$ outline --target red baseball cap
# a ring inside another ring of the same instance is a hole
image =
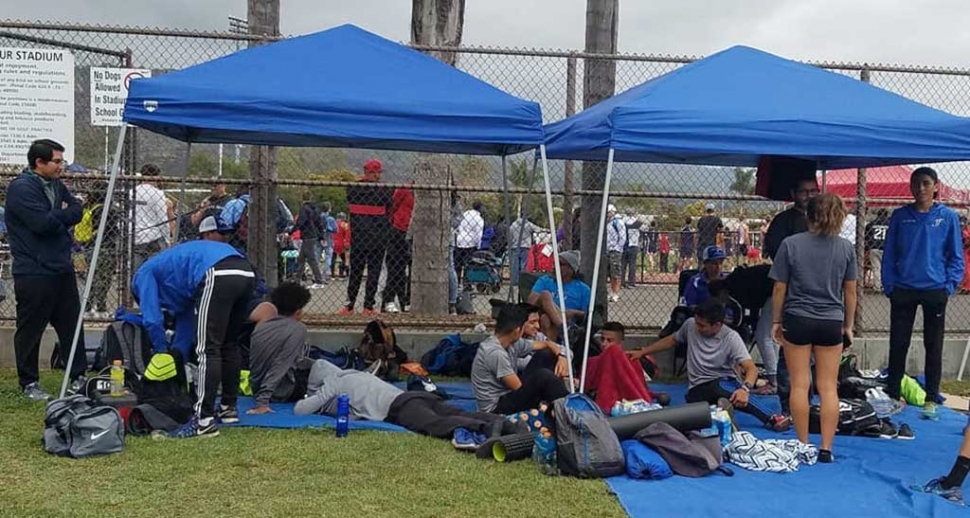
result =
[[[364,163],[363,169],[365,173],[381,173],[383,168],[381,160],[375,159],[371,159]]]

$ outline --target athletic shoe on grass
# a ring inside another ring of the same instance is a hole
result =
[[[194,415],[189,421],[169,435],[173,438],[183,439],[199,437],[214,437],[219,435],[219,431],[216,425],[214,418],[207,418],[200,420]]]
[[[466,451],[476,451],[486,440],[484,435],[476,433],[464,428],[456,428],[453,434],[452,444],[456,449]]]
[[[51,399],[51,395],[42,389],[37,382],[28,384],[23,390],[23,393],[26,398],[31,401],[48,401]]]
[[[937,495],[951,502],[961,506],[965,506],[962,496],[962,491],[960,487],[956,487],[949,489],[944,489],[941,484],[945,478],[941,477],[932,480],[923,486],[916,485],[910,486],[911,490],[919,492]]]

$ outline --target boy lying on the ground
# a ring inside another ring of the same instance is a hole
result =
[[[458,427],[490,437],[515,432],[515,425],[500,415],[476,412],[467,412],[449,404],[439,395],[423,391],[403,391],[381,380],[372,374],[353,370],[343,370],[324,359],[314,362],[309,375],[307,397],[295,404],[294,413],[300,415],[319,413],[330,415],[336,415],[338,395],[348,394],[351,413],[353,417],[396,424],[415,432],[439,438],[450,439]]]

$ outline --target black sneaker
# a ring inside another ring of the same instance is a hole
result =
[[[909,425],[905,423],[901,423],[899,429],[898,429],[896,438],[902,440],[914,440],[915,436],[912,430]]]
[[[219,421],[223,424],[235,424],[239,422],[239,415],[236,407],[229,407],[221,405],[218,414]]]
[[[23,393],[26,398],[31,401],[36,401],[45,402],[51,400],[52,398],[50,394],[43,390],[37,382],[33,382],[24,387]]]
[[[880,427],[878,437],[884,439],[892,439],[897,438],[899,434],[897,430],[888,419],[884,419],[880,421]]]
[[[211,418],[199,419],[197,422],[196,436],[201,437],[214,437],[219,435],[219,431],[217,426],[216,419],[209,417]]]
[[[818,455],[818,462],[823,463],[831,463],[835,461],[833,453],[829,450],[820,449]]]

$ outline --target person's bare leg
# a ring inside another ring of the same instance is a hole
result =
[[[834,438],[837,428],[839,416],[838,381],[838,373],[841,360],[842,346],[817,346],[813,348],[815,356],[816,386],[821,398],[821,410],[820,414],[821,428],[821,449],[831,451]]]
[[[795,426],[797,436],[800,442],[808,444],[809,440],[808,436],[809,404],[810,368],[811,346],[797,346],[784,344],[786,363],[789,369],[791,390],[789,404]]]
[[[544,314],[540,316],[540,327],[542,331],[546,336],[548,340],[555,341],[558,339],[558,332],[560,327],[553,323],[551,319],[546,315]]]

